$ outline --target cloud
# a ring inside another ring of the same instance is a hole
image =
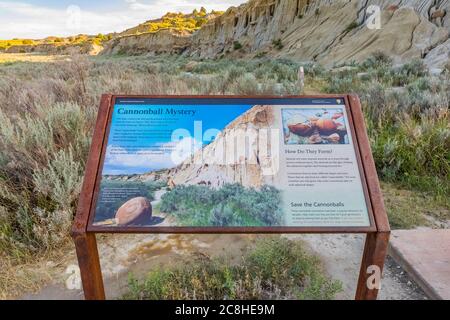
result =
[[[0,39],[23,38],[32,38],[37,39],[49,36],[64,36],[75,35],[80,33],[91,34],[115,32],[120,32],[148,20],[157,18],[169,11],[189,12],[196,8],[203,6],[209,10],[224,10],[233,5],[238,5],[246,0],[228,0],[212,5],[210,1],[174,0],[163,1],[159,0],[148,1],[140,0],[124,0],[122,9],[108,9],[106,2],[104,8],[94,10],[77,5],[75,0],[73,5],[63,9],[58,9],[16,1],[0,1]],[[79,11],[73,10],[79,7]]]
[[[129,151],[128,149],[118,146],[107,146],[106,155],[104,165],[104,173],[109,174],[114,174],[136,172],[144,172],[168,168],[172,168],[180,164],[202,147],[202,143],[191,137],[187,137],[177,142],[170,142],[159,145],[157,150],[153,149],[144,149]]]

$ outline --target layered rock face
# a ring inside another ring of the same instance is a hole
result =
[[[75,52],[75,53],[92,55],[96,55],[102,51],[103,47],[94,43],[87,43],[82,45],[70,45],[66,44],[62,45],[49,44],[27,45],[18,45],[12,46],[4,50],[5,53],[38,53],[52,55],[64,55],[69,54]]]
[[[187,56],[202,58],[214,58],[224,55],[243,57],[251,57],[258,54],[276,57],[290,57],[304,61],[317,61],[328,66],[354,60],[358,62],[366,58],[375,51],[381,51],[391,56],[399,63],[415,58],[424,58],[429,67],[442,67],[442,61],[448,61],[448,51],[442,53],[449,45],[444,42],[449,39],[450,25],[450,0],[267,0],[251,0],[241,6],[228,9],[224,14],[212,20],[193,34],[183,36],[167,33],[118,38],[105,49],[105,53],[113,53],[119,50],[142,53],[182,53]],[[369,29],[366,24],[371,16],[370,6],[378,6],[381,10],[381,29]],[[241,49],[236,50],[236,42]],[[426,59],[429,54],[432,58]]]
[[[277,168],[279,150],[273,151],[276,147],[279,137],[279,132],[272,132],[268,130],[274,122],[274,114],[272,106],[255,106],[226,126],[213,142],[195,153],[192,158],[185,160],[182,164],[168,172],[174,186],[181,184],[189,184],[205,185],[216,188],[228,183],[239,183],[247,187],[259,187],[265,184],[274,184],[274,175],[270,173]]]
[[[12,46],[4,50],[5,53],[40,53],[52,55],[62,55],[69,54],[75,52],[81,54],[97,55],[99,53],[103,50],[103,47],[94,43],[86,43],[82,45],[73,45],[67,44],[59,45],[43,43],[42,44],[32,45],[28,45]]]
[[[155,33],[149,33],[138,35],[127,35],[110,41],[105,45],[105,49],[100,54],[116,54],[120,53],[133,54],[145,54],[143,53],[156,54],[168,53],[171,54],[179,54],[183,52],[190,43],[190,33],[174,33],[167,30],[163,30]]]

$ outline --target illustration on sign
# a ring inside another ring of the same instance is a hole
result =
[[[343,99],[327,99],[291,104],[226,104],[220,105],[200,104],[154,104],[150,102],[117,101],[113,109],[94,218],[93,225],[113,228],[118,226],[149,227],[204,227],[209,226],[226,227],[301,226],[324,227],[349,226],[362,227],[370,225],[369,217],[346,108]]]

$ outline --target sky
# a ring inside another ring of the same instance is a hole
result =
[[[204,7],[208,10],[225,10],[231,6],[236,6],[247,1],[243,0],[224,0],[219,3],[210,1],[176,0],[69,0],[10,0],[6,1],[0,0],[0,39],[26,38],[39,39],[49,36],[67,36],[79,34],[93,34],[115,32],[119,32],[148,20],[160,17],[167,12],[191,12],[196,8]]]
[[[124,105],[117,104],[114,108],[107,148],[103,169],[103,174],[140,174],[162,169],[172,168],[180,164],[204,145],[213,141],[220,131],[236,118],[251,108],[253,105],[231,105],[223,106],[197,105]],[[148,110],[157,111],[161,109],[163,113],[168,109],[181,110],[194,110],[196,114],[180,116],[176,116],[153,114],[123,114],[123,110]],[[135,130],[139,130],[139,134],[134,134]],[[151,125],[148,123],[160,123]]]

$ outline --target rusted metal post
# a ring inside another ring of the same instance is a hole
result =
[[[75,245],[85,298],[88,300],[101,300],[105,299],[105,295],[97,245],[95,234],[87,231],[90,210],[94,194],[96,178],[100,161],[101,153],[107,121],[109,114],[109,110],[112,100],[112,95],[106,94],[102,96],[99,111],[89,154],[81,193],[78,202],[77,211],[72,228],[71,234]]]
[[[84,233],[86,234],[74,235],[73,237],[75,244],[78,261],[83,287],[84,295],[86,300],[105,300],[105,295],[101,269],[98,251],[95,234],[91,233]]]
[[[373,233],[368,233],[366,236],[364,251],[362,259],[360,272],[356,291],[355,300],[376,300],[381,284],[381,280],[386,254],[387,254],[390,232],[377,232]]]

